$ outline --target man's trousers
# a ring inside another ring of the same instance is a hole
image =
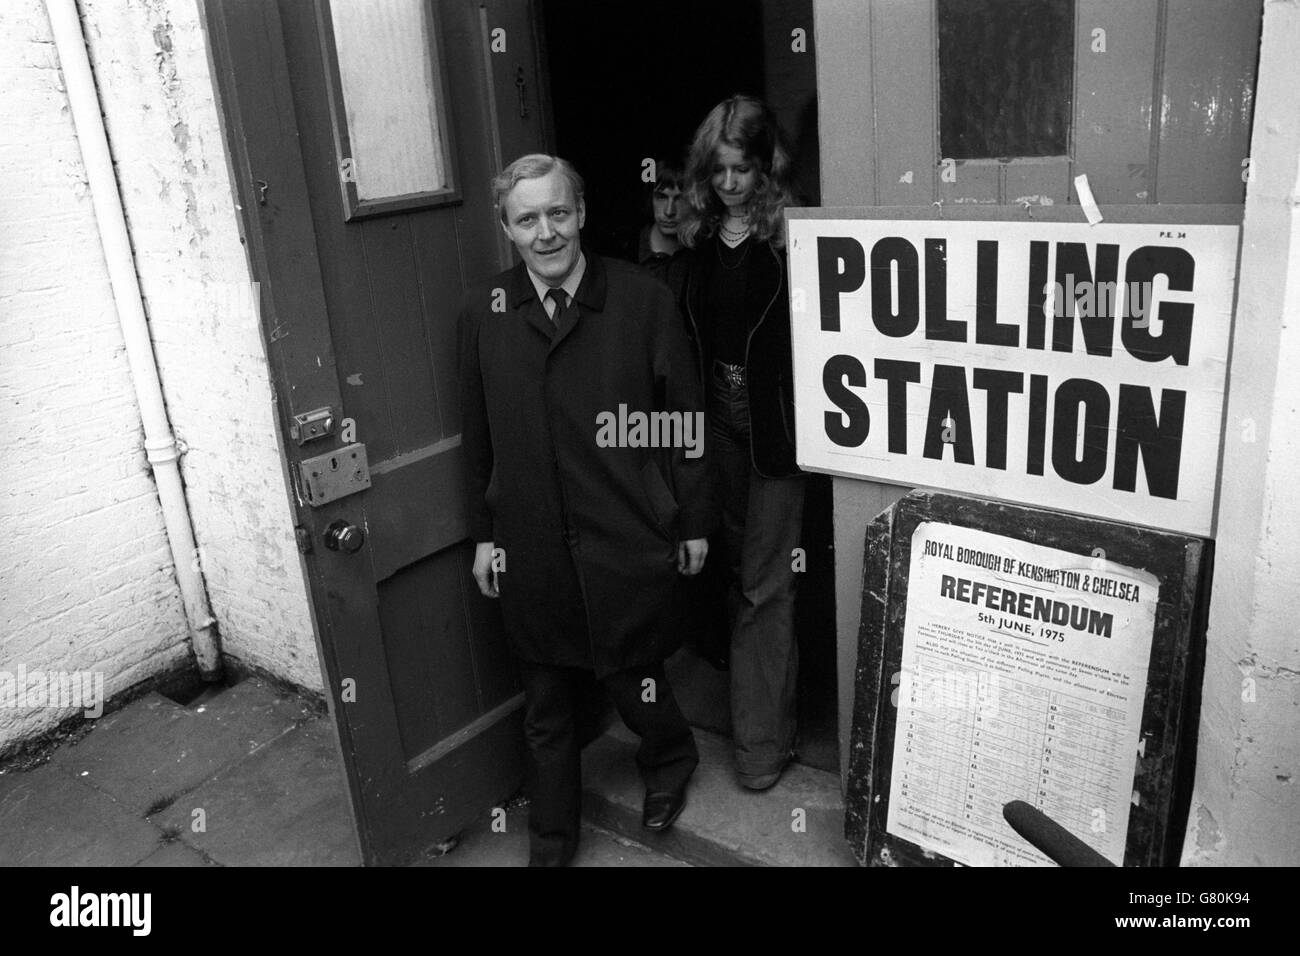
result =
[[[530,865],[564,865],[577,850],[581,813],[581,734],[579,724],[584,711],[584,698],[594,687],[594,675],[588,670],[519,662],[525,698],[525,733],[528,755]],[[604,677],[600,682],[627,727],[642,738],[635,759],[648,792],[683,790],[698,762],[698,751],[690,728],[679,709],[660,662]]]

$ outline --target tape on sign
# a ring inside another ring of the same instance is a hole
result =
[[[1082,208],[1089,223],[1094,225],[1102,221],[1103,217],[1090,188],[1087,175],[1082,174],[1074,178],[1075,188]]]

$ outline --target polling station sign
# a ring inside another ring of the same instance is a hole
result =
[[[1238,224],[1170,223],[877,218],[888,210],[790,210],[788,224],[797,458],[809,470],[992,497],[1198,535],[1211,535],[1236,265]]]

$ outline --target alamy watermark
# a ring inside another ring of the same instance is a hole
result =
[[[686,458],[698,458],[702,455],[705,425],[703,412],[659,411],[649,412],[629,411],[627,404],[619,404],[617,412],[603,411],[596,415],[596,445],[601,448],[684,448]]]
[[[972,671],[946,670],[939,672],[913,673],[902,671],[894,674],[890,681],[897,689],[891,693],[891,701],[896,707],[904,703],[910,710],[931,713],[950,711],[977,712],[982,718],[993,719],[998,716],[1000,691],[998,673],[994,671]]]
[[[102,715],[104,702],[104,674],[98,671],[57,671],[29,670],[20,663],[14,671],[0,670],[0,708],[30,708],[81,709],[87,718],[97,718]]]
[[[152,894],[148,892],[81,892],[79,885],[71,885],[69,892],[53,894],[50,899],[51,911],[49,919],[51,926],[67,928],[86,927],[121,927],[130,928],[134,936],[148,936],[151,931]]]
[[[1114,281],[1085,281],[1076,283],[1073,274],[1068,274],[1064,285],[1058,282],[1048,283],[1043,288],[1045,316],[1063,318],[1075,313],[1080,318],[1114,317],[1122,306],[1126,307],[1128,315],[1139,320],[1133,324],[1138,328],[1149,327],[1151,317],[1149,311],[1154,294],[1153,282],[1118,283]]]

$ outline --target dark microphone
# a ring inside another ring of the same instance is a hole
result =
[[[1003,815],[1008,824],[1023,838],[1062,867],[1113,867],[1114,864],[1038,809],[1023,801],[1015,800],[1004,804]]]

